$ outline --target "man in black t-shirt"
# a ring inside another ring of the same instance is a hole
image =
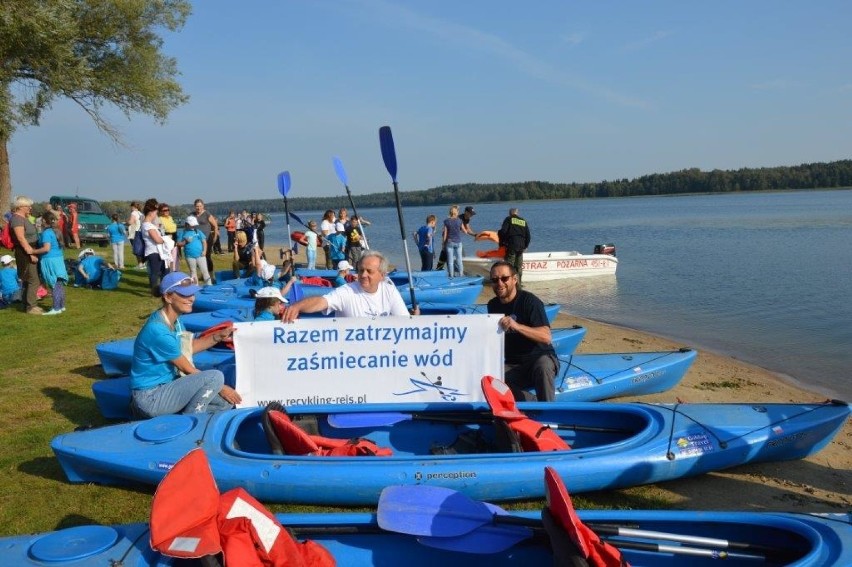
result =
[[[530,292],[519,289],[517,273],[512,265],[505,261],[498,261],[491,266],[490,280],[495,297],[487,303],[488,313],[504,314],[498,323],[505,333],[505,380],[517,401],[528,401],[527,388],[535,388],[537,401],[554,401],[554,380],[560,366],[552,344],[551,328],[542,301]]]

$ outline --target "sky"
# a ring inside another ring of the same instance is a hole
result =
[[[394,189],[381,158],[378,129],[391,126],[396,149],[400,192],[468,182],[598,182],[694,168],[705,170],[780,166],[851,158],[852,149],[852,40],[848,32],[852,4],[846,1],[718,0],[711,2],[654,1],[353,0],[197,0],[183,30],[164,35],[164,52],[177,60],[188,103],[174,110],[164,126],[144,115],[111,114],[123,137],[123,146],[114,143],[74,104],[58,100],[37,127],[18,130],[9,145],[13,192],[41,201],[54,194],[77,194],[102,200],[158,199],[178,203],[278,197],[276,175],[286,169],[291,175],[290,197],[346,195],[331,162],[335,155],[342,159],[353,196]]]

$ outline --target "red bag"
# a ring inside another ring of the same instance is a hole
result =
[[[6,222],[0,232],[0,244],[5,248],[10,250],[14,249],[14,243],[12,238],[10,222]]]

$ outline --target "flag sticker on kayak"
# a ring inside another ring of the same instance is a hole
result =
[[[713,446],[711,441],[706,434],[694,434],[678,438],[676,444],[679,450],[680,455],[685,456],[701,455],[713,451]]]
[[[566,381],[567,390],[575,390],[592,386],[592,380],[587,376],[583,376],[575,378],[568,378]]]

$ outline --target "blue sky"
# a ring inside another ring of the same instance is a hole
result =
[[[277,197],[276,176],[282,169],[292,172],[291,197],[345,194],[332,166],[332,156],[341,157],[354,195],[393,189],[382,162],[377,131],[382,124],[393,127],[402,192],[456,183],[539,180],[557,182],[610,180],[697,167],[705,170],[771,166],[848,159],[852,154],[852,43],[848,31],[852,10],[850,2],[749,1],[679,2],[444,0],[422,1],[368,0],[198,0],[183,31],[165,36],[165,51],[178,60],[182,83],[191,101],[174,111],[163,127],[144,116],[114,116],[127,146],[115,146],[76,106],[60,101],[43,118],[41,126],[17,131],[10,144],[13,193],[44,200],[54,193],[75,193],[104,200],[157,198],[171,202]]]

